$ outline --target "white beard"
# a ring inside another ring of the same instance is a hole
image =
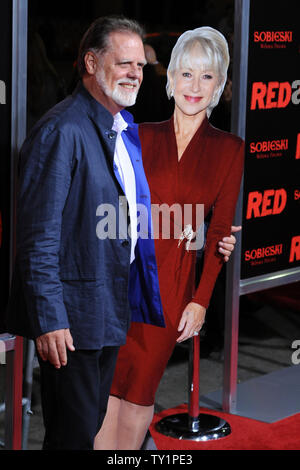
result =
[[[135,104],[138,92],[138,84],[137,80],[130,80],[130,83],[136,85],[136,88],[129,93],[125,91],[122,90],[122,87],[119,87],[118,84],[116,86],[112,92],[111,95],[112,99],[118,104],[125,107],[132,106]],[[125,81],[128,83],[128,80]],[[123,82],[119,82],[117,83],[122,83]]]
[[[131,79],[127,78],[118,80],[117,84],[113,90],[110,90],[107,85],[105,75],[103,69],[97,74],[96,78],[99,85],[103,90],[105,94],[109,97],[116,103],[120,106],[124,107],[133,106],[136,100],[139,88],[139,83],[137,79]],[[136,86],[136,88],[129,92],[125,90],[123,90],[121,86],[118,85],[122,83],[128,83],[132,84]]]

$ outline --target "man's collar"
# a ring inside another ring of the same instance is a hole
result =
[[[119,112],[114,115],[114,123],[112,129],[116,131],[117,133],[121,134],[121,132],[127,129],[128,125],[128,124],[125,120],[120,112]]]
[[[125,120],[129,127],[134,127],[135,124],[134,121],[133,117],[131,113],[124,109],[120,113],[124,120]]]
[[[87,107],[88,113],[93,115],[94,119],[111,128],[113,124],[113,117],[111,113],[91,95],[88,91],[84,86],[80,79],[77,85],[72,94],[74,96],[79,94],[83,102]],[[119,113],[128,125],[128,127],[135,127],[136,125],[134,122],[133,116],[129,112],[124,109]]]
[[[111,128],[113,124],[113,117],[111,113],[100,103],[94,98],[84,86],[80,79],[77,86],[72,94],[75,97],[80,97],[81,103],[85,107],[87,112],[96,122],[109,128]]]

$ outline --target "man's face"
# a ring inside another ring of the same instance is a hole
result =
[[[97,68],[95,76],[102,104],[114,115],[125,107],[134,105],[143,77],[143,67],[146,62],[142,40],[139,36],[133,33],[121,32],[110,33],[108,50],[98,57]]]

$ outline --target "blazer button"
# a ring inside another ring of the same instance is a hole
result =
[[[124,240],[121,242],[122,246],[128,246],[129,245],[129,241],[128,240]]]
[[[115,134],[111,132],[109,133],[108,134],[108,138],[110,139],[114,139],[115,138]]]

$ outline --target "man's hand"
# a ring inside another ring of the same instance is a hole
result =
[[[70,333],[70,329],[61,329],[47,333],[40,336],[36,339],[36,344],[38,352],[43,361],[47,361],[48,360],[54,367],[58,369],[62,366],[65,366],[67,363],[67,348],[71,351],[75,351],[73,344],[73,339]]]
[[[226,262],[229,260],[230,256],[234,249],[234,246],[236,242],[236,238],[232,234],[228,237],[224,237],[219,243],[218,241],[219,247],[218,251],[224,256],[224,261]],[[232,226],[231,228],[231,232],[235,233],[241,230],[242,226]]]
[[[180,322],[179,321],[178,331],[182,333],[176,342],[181,342],[193,336],[195,332],[199,333],[204,322],[206,311],[204,307],[199,304],[194,302],[190,302],[186,307],[183,312]]]

